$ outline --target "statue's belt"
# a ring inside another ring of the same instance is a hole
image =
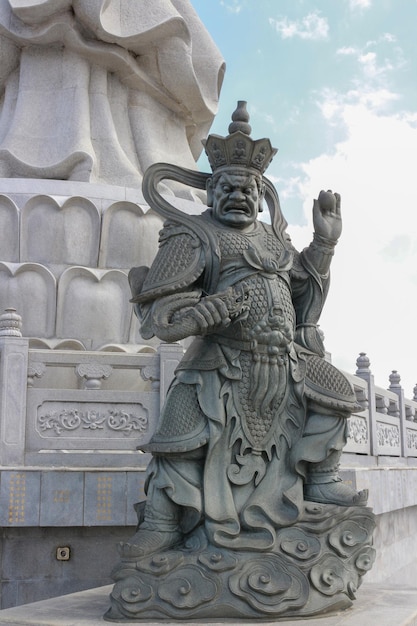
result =
[[[289,352],[291,344],[284,346],[274,346],[270,344],[265,344],[259,343],[255,340],[246,341],[216,334],[210,334],[210,339],[222,345],[232,348],[259,354],[264,354],[270,356],[278,356],[287,355]]]
[[[255,340],[249,341],[240,340],[219,335],[212,335],[213,340],[222,345],[250,352],[252,356],[252,361],[250,375],[250,391],[251,403],[255,411],[261,416],[269,414],[273,409],[277,410],[284,400],[288,381],[286,368],[289,349],[293,343],[283,346],[277,346],[259,343]]]

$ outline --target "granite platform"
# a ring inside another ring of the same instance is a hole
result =
[[[373,583],[364,583],[358,591],[356,600],[350,609],[324,617],[305,620],[289,620],[279,621],[280,626],[300,626],[300,624],[309,624],[313,626],[370,626],[417,626],[417,585],[390,587]],[[113,623],[103,620],[103,615],[109,607],[109,595],[112,585],[92,589],[0,611],[0,625],[5,626],[103,626]],[[203,623],[219,626],[225,623],[232,624],[237,622],[226,621],[207,621]],[[241,620],[240,625],[244,622],[245,626],[256,626],[253,622]],[[271,626],[278,622],[262,622],[263,626]],[[172,626],[173,622],[168,620],[160,623]],[[139,622],[122,622],[133,625]],[[186,622],[192,626],[196,622]],[[149,622],[140,622],[144,626]]]

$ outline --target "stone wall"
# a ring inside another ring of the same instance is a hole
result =
[[[117,545],[119,541],[125,541],[132,533],[133,526],[101,526],[99,527],[79,527],[67,528],[57,527],[3,528],[0,532],[1,577],[0,582],[1,608],[6,608],[100,586],[112,583],[110,575],[112,569],[118,560]],[[69,547],[69,560],[57,559],[57,554]]]

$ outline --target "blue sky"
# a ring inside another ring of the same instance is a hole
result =
[[[344,230],[332,264],[332,287],[320,322],[335,365],[353,373],[358,352],[367,352],[378,387],[387,387],[390,370],[399,370],[406,396],[410,398],[417,380],[417,120],[417,0],[190,0],[226,60],[226,74],[220,98],[219,111],[210,131],[225,135],[236,100],[248,100],[253,138],[267,136],[279,151],[266,174],[276,185],[294,244],[299,250],[308,245],[312,235],[311,208],[313,199],[323,187],[341,192]],[[208,170],[204,156],[199,162],[200,169]]]

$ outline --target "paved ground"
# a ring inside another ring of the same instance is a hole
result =
[[[279,626],[299,626],[304,623],[313,626],[417,626],[417,586],[390,588],[375,584],[364,583],[359,590],[353,608],[332,616],[305,620],[279,621]],[[0,625],[5,626],[104,626],[111,623],[101,619],[109,605],[108,596],[113,586],[107,586],[0,611]],[[255,623],[244,621],[245,626],[259,626],[260,622]],[[271,626],[278,622],[262,622],[262,626]],[[205,622],[215,626],[225,624],[218,622]],[[172,625],[173,622],[164,621],[165,626]],[[138,622],[123,622],[127,624],[138,624]],[[146,626],[146,622],[140,622],[142,626]],[[193,622],[186,622],[190,626]]]

